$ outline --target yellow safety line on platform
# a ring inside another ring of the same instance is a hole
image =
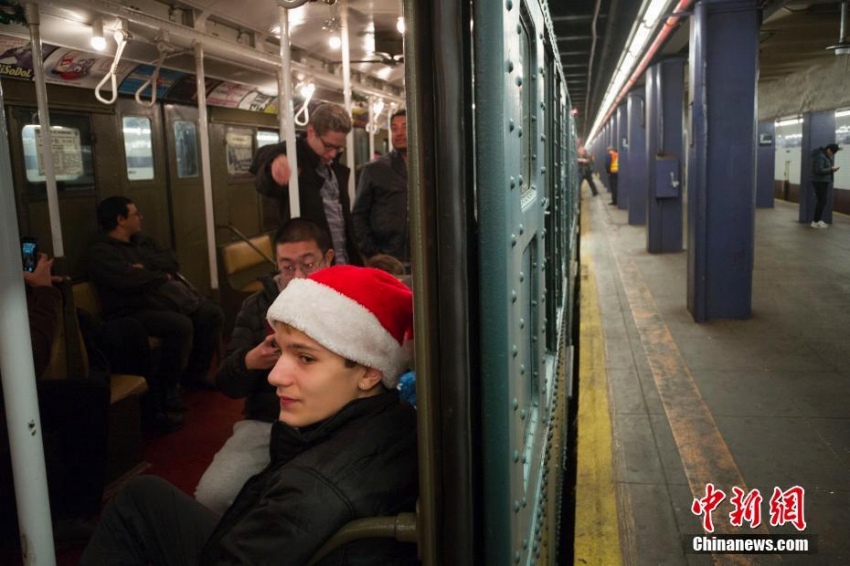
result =
[[[574,564],[617,566],[621,564],[620,544],[613,472],[611,415],[609,411],[607,377],[604,356],[604,345],[595,279],[589,253],[583,249],[580,262],[581,278],[579,364],[579,391],[575,528]],[[587,214],[582,214],[581,233],[586,231]]]

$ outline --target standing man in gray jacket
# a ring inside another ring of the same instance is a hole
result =
[[[410,261],[407,174],[407,153],[406,110],[400,109],[391,116],[391,134],[394,149],[387,155],[379,157],[364,166],[359,179],[352,215],[355,235],[361,254],[367,259],[379,254],[388,254],[400,260],[408,270]]]

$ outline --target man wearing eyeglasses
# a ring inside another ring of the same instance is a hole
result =
[[[315,222],[302,218],[295,218],[286,222],[275,235],[275,257],[279,274],[263,280],[263,289],[246,298],[238,314],[225,358],[216,375],[216,384],[223,393],[234,399],[245,398],[244,420],[235,424],[232,435],[219,451],[199,482],[195,494],[196,499],[212,510],[222,513],[230,506],[247,479],[262,470],[269,463],[269,442],[271,427],[279,415],[280,407],[275,388],[268,383],[267,376],[280,355],[274,340],[274,334],[266,321],[267,310],[287,284],[295,278],[305,278],[316,271],[330,266],[334,257],[331,240],[326,231]]]
[[[347,191],[350,169],[339,162],[339,157],[344,151],[347,135],[353,129],[350,117],[343,108],[334,104],[326,103],[317,107],[312,113],[305,134],[296,140],[300,209],[300,215],[315,222],[331,235],[336,263],[362,265],[362,260],[358,252],[352,226],[350,198]],[[255,188],[262,194],[278,200],[281,223],[291,218],[288,188],[291,173],[286,146],[283,142],[275,145],[264,146],[257,151],[250,169],[255,176]]]

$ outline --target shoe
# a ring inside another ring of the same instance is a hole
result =
[[[187,408],[181,396],[177,387],[173,387],[166,390],[163,406],[166,411],[184,412]]]
[[[813,221],[810,225],[811,227],[816,229],[820,228],[820,226],[818,222]]]
[[[178,413],[159,412],[154,416],[152,425],[155,431],[164,434],[173,432],[183,427],[184,423],[184,418],[182,414]]]
[[[829,227],[829,225],[824,222],[821,220],[822,221],[818,221],[817,225],[818,224],[820,228],[825,229]]]

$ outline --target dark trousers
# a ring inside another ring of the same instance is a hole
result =
[[[598,195],[598,190],[593,179],[592,172],[588,170],[582,173],[581,180],[586,180],[588,183],[592,193],[594,196]]]
[[[148,565],[161,566],[197,564],[205,542],[212,533],[220,517],[215,513],[163,479],[155,476],[139,476],[130,481],[127,485],[107,506],[101,516],[101,520],[80,561],[81,566],[143,566]]]
[[[37,389],[52,519],[87,518],[97,514],[100,509],[107,469],[107,442],[110,390],[107,384],[92,378],[38,381]],[[14,529],[14,501],[9,454],[5,452],[0,470],[0,490],[2,497],[3,530]]]
[[[135,312],[132,316],[143,323],[149,335],[159,337],[162,341],[160,357],[159,380],[165,391],[175,388],[179,382],[194,383],[204,382],[213,356],[218,347],[224,320],[224,316],[220,307],[205,300],[196,312],[189,316],[173,311],[149,310]]]
[[[815,192],[816,198],[816,202],[814,214],[814,222],[821,221],[824,208],[825,207],[827,198],[828,182],[812,182]]]
[[[617,203],[618,193],[618,173],[614,173],[608,172],[609,183],[610,187],[609,187],[612,197],[611,202],[615,204]]]

